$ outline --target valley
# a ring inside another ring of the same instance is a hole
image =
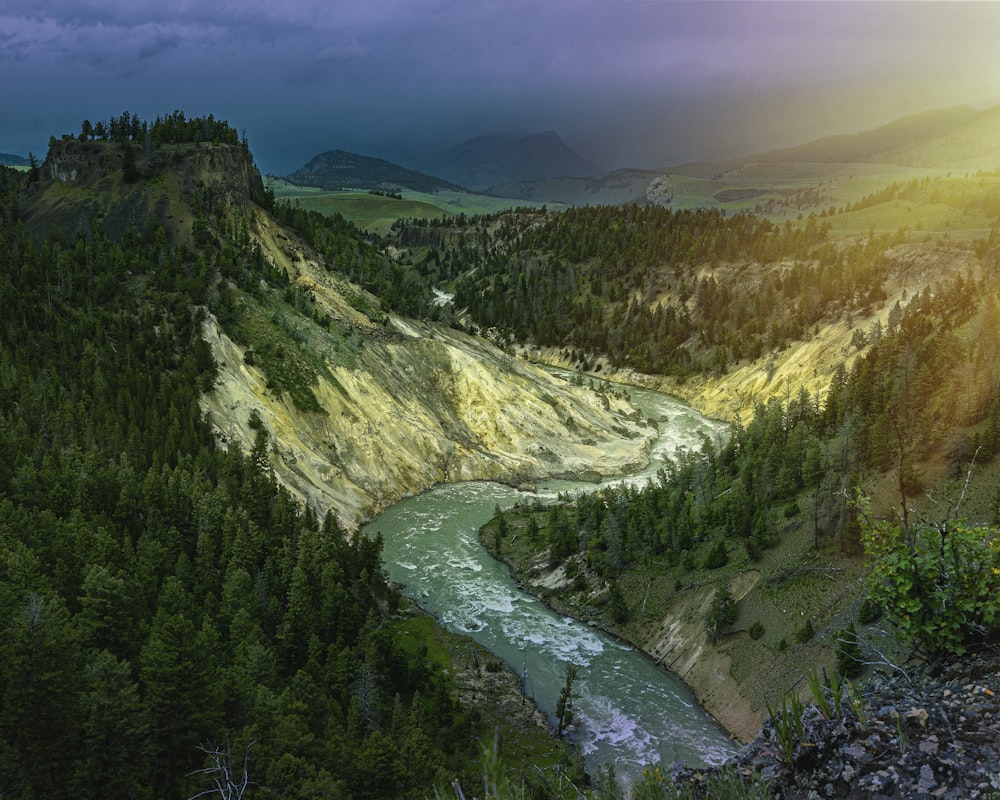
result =
[[[139,794],[152,791],[139,766],[156,755],[156,783],[185,792],[203,742],[223,735],[247,752],[259,740],[262,779],[275,797],[326,789],[364,797],[402,796],[473,780],[509,747],[482,745],[515,684],[538,680],[541,716],[528,709],[503,729],[516,750],[521,727],[569,724],[576,751],[555,738],[541,768],[504,767],[542,793],[555,774],[607,787],[602,762],[627,762],[632,785],[651,780],[642,767],[679,751],[647,748],[670,723],[625,710],[600,723],[596,707],[624,707],[633,697],[608,698],[587,673],[594,661],[559,638],[606,653],[636,647],[606,678],[666,666],[735,740],[751,740],[778,698],[809,702],[805,672],[856,679],[978,649],[996,632],[1000,381],[993,356],[1000,341],[1000,176],[988,150],[971,148],[967,134],[992,128],[996,114],[980,112],[908,120],[893,128],[731,163],[519,182],[524,199],[397,187],[337,192],[262,178],[237,131],[217,119],[112,117],[106,133],[54,138],[37,174],[3,169],[1,295],[12,310],[1,326],[0,462],[4,695],[17,725],[1,725],[0,778],[56,798],[59,768]],[[538,611],[552,635],[516,628],[515,608],[531,604],[487,557],[476,540],[510,567],[514,580],[555,612]],[[424,622],[415,604],[491,649],[487,667]],[[629,753],[600,749],[630,725],[650,727]],[[57,669],[37,678],[36,620]],[[582,667],[576,705],[560,685],[564,663]],[[688,429],[688,410],[638,390],[677,396],[706,417]],[[98,760],[101,729],[123,744],[111,762]],[[710,723],[712,765],[733,749]],[[469,516],[452,530],[439,500]],[[106,710],[81,700],[112,691]],[[938,558],[934,537],[955,547]],[[160,728],[148,745],[135,732]]]
[[[329,191],[316,187],[298,186],[276,178],[270,179],[276,198],[299,204],[304,208],[326,214],[341,214],[364,230],[381,235],[389,235],[394,224],[403,219],[439,220],[451,216],[463,215],[472,216],[497,213],[519,205],[538,207],[546,204],[453,190],[446,190],[430,193],[404,188],[397,190],[403,199],[388,198],[362,191]]]

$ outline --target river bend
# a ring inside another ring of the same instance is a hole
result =
[[[572,733],[593,773],[602,764],[613,761],[617,774],[630,784],[647,764],[683,761],[691,765],[717,765],[734,753],[734,746],[721,729],[696,703],[684,684],[640,653],[585,624],[553,612],[536,598],[520,590],[504,565],[492,558],[478,543],[478,529],[491,518],[496,507],[507,508],[525,499],[525,494],[496,483],[474,482],[440,486],[391,506],[364,528],[369,536],[380,530],[385,540],[384,558],[391,579],[446,627],[472,637],[521,674],[528,695],[552,718],[568,661],[578,666],[574,703],[578,725]],[[652,391],[628,389],[633,402],[649,417],[659,421],[660,432],[649,467],[641,473],[616,480],[644,484],[679,448],[700,449],[704,437],[724,437],[726,425],[704,417],[674,398]],[[557,481],[538,484],[540,500],[555,500],[560,492],[593,491],[595,485]]]

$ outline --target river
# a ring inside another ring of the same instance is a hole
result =
[[[580,622],[555,613],[537,599],[519,589],[505,566],[490,556],[478,542],[478,529],[493,516],[496,507],[506,508],[526,499],[526,494],[493,482],[471,482],[443,485],[393,505],[364,528],[369,535],[381,530],[385,543],[384,556],[390,579],[403,585],[405,592],[449,629],[464,633],[479,642],[521,674],[527,693],[551,719],[564,681],[566,662],[578,665],[574,705],[579,724],[571,735],[580,746],[592,775],[604,763],[613,762],[617,773],[627,784],[633,782],[645,765],[683,761],[692,766],[718,764],[734,753],[734,745],[679,680],[633,649]],[[644,484],[679,448],[700,449],[704,435],[714,439],[725,435],[726,424],[705,418],[674,398],[659,393],[629,388],[630,399],[649,417],[659,420],[660,432],[649,467],[641,473],[614,480]],[[594,491],[594,484],[555,481],[538,484],[538,499],[554,501],[560,492]]]

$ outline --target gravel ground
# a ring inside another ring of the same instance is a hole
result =
[[[757,737],[742,749],[730,765],[747,777],[755,774],[766,781],[772,798],[784,800],[820,800],[826,798],[881,800],[904,798],[942,798],[946,800],[1000,799],[1000,649],[987,648],[949,662],[922,666],[889,675],[878,674],[857,687],[853,697],[845,691],[838,708],[830,699],[831,712],[826,716],[817,705],[808,705],[798,714],[787,713],[765,721]],[[675,779],[695,786],[704,783],[705,774],[680,767],[674,772]],[[801,721],[801,737],[796,731],[795,716]]]

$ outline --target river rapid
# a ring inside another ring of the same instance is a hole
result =
[[[447,628],[471,636],[520,674],[526,692],[553,720],[567,662],[578,666],[573,702],[577,723],[569,734],[580,747],[592,775],[602,764],[611,763],[625,784],[632,784],[646,765],[685,762],[690,766],[721,764],[736,748],[717,724],[697,705],[687,687],[638,651],[580,622],[553,612],[535,597],[520,590],[504,565],[492,558],[479,543],[478,530],[496,511],[527,500],[555,501],[560,494],[595,490],[595,484],[554,481],[537,484],[537,495],[528,495],[498,483],[476,482],[443,485],[393,505],[363,529],[367,535],[383,533],[385,563],[391,579]],[[603,485],[622,482],[644,485],[680,448],[699,449],[705,436],[715,440],[726,435],[727,424],[705,418],[676,399],[660,393],[628,388],[631,401],[659,425],[660,435],[652,451],[650,465],[641,473],[605,481]]]

